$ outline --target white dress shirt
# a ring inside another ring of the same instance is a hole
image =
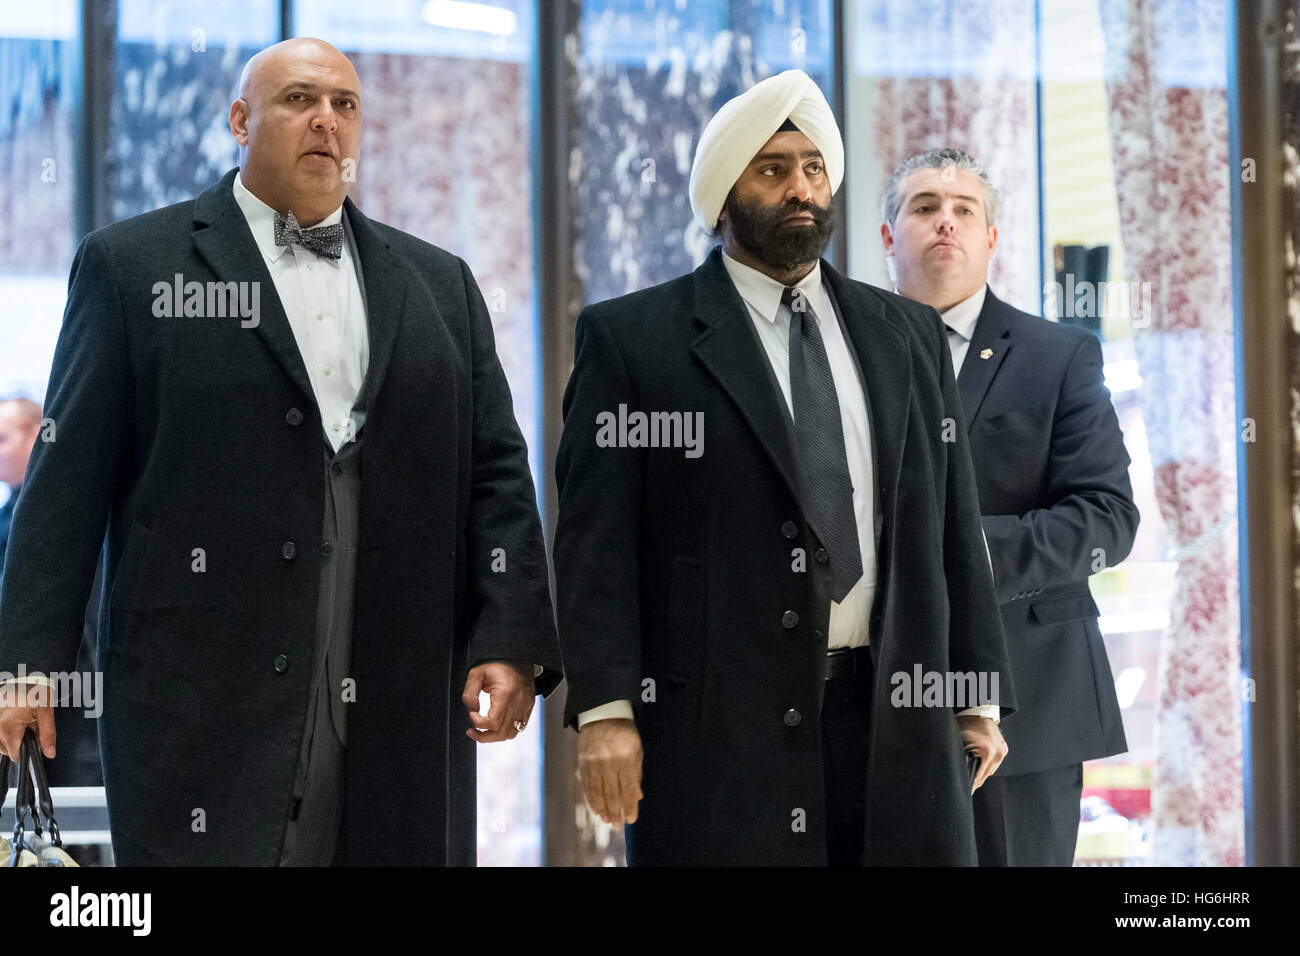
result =
[[[274,237],[274,210],[244,187],[240,173],[233,179],[233,196],[241,209],[269,271],[303,359],[320,412],[325,435],[335,452],[354,437],[361,424],[361,414],[353,421],[351,412],[368,368],[369,348],[365,310],[350,243],[345,240],[339,260],[322,257],[300,246],[277,246]],[[342,205],[315,226],[333,225],[342,221]]]
[[[987,285],[981,285],[975,293],[950,308],[941,315],[942,320],[952,331],[948,333],[948,341],[955,375],[959,375],[985,301]]]

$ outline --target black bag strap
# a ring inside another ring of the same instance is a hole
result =
[[[15,798],[15,819],[10,866],[17,866],[20,855],[23,849],[26,818],[31,814],[35,836],[43,836],[42,815],[47,822],[52,845],[62,848],[62,842],[53,813],[52,798],[44,770],[36,733],[28,726],[20,747]]]
[[[12,763],[8,755],[0,755],[0,807],[2,807],[7,796],[10,785],[9,782],[9,776]]]
[[[55,844],[59,846],[51,792],[44,769],[39,743],[39,738],[30,727],[26,730],[25,741],[29,748],[29,765],[34,782],[41,815],[45,818]],[[36,832],[40,834],[39,821]]]

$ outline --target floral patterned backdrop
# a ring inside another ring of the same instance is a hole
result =
[[[1130,280],[1152,283],[1154,306],[1149,325],[1133,330],[1143,386],[1140,393],[1161,515],[1177,546],[1178,574],[1170,624],[1161,646],[1152,811],[1155,828],[1152,864],[1166,866],[1243,865],[1244,853],[1239,596],[1238,592],[1235,371],[1230,234],[1226,35],[1226,5],[1218,0],[1100,0],[1105,37],[1111,135],[1125,257]]]
[[[858,169],[874,169],[875,177],[852,185],[878,198],[894,168],[906,158],[935,146],[954,146],[967,150],[983,164],[999,194],[998,245],[989,269],[989,283],[1003,299],[1033,314],[1041,314],[1042,302],[1038,215],[1039,185],[1036,139],[1036,80],[1034,4],[1015,0],[985,0],[976,4],[953,0],[858,0],[853,5],[855,83],[874,85],[874,115],[852,119],[873,124],[876,163],[858,165]]]

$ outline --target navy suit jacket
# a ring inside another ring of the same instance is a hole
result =
[[[1088,583],[1089,574],[1122,561],[1131,550],[1139,520],[1128,474],[1130,460],[1103,375],[1100,342],[1090,331],[1029,315],[1002,302],[989,289],[957,381],[968,430],[981,507],[1016,690],[1018,710],[1001,724],[1011,751],[997,773],[1005,775],[1040,771],[1124,752],[1127,748],[1112,676]]]

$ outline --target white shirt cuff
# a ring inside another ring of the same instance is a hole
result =
[[[634,711],[630,701],[624,699],[610,702],[580,713],[578,717],[578,726],[579,732],[587,724],[597,720],[612,719],[634,719]]]
[[[1000,707],[997,705],[979,705],[959,712],[956,716],[970,716],[985,717],[991,719],[996,723],[1000,723]]]

